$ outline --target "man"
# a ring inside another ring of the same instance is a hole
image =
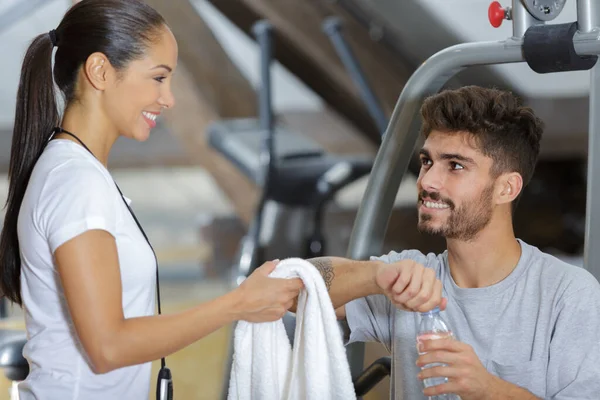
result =
[[[408,250],[362,261],[328,257],[310,260],[322,273],[339,317],[346,319],[350,329],[350,341],[378,341],[393,354],[392,393],[395,399],[421,399],[438,394],[453,393],[464,399],[600,399],[600,284],[586,269],[569,265],[516,238],[513,230],[512,213],[515,203],[533,174],[538,155],[543,125],[529,108],[522,107],[511,93],[476,87],[466,87],[458,90],[442,92],[427,99],[422,106],[424,145],[420,152],[422,167],[417,183],[418,194],[419,231],[446,237],[447,251],[438,255]],[[430,310],[439,305],[457,340],[445,339],[427,341],[417,354],[416,331],[421,313]],[[449,378],[447,383],[423,390],[422,379],[436,376]],[[422,365],[440,363],[448,365],[420,370]]]

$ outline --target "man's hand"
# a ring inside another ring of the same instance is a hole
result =
[[[407,311],[426,312],[431,310],[437,306],[443,311],[446,306],[447,300],[442,297],[442,283],[436,276],[435,271],[411,260],[404,260],[390,264],[385,264],[379,267],[376,278],[376,282],[383,292],[397,308]]]
[[[424,389],[424,395],[431,396],[450,393],[458,395],[464,400],[479,400],[483,399],[492,400],[498,399],[529,400],[538,399],[526,390],[503,380],[489,373],[478,358],[472,347],[452,338],[429,340],[424,341],[419,344],[419,352],[423,354],[417,360],[417,366],[421,367],[435,362],[448,365],[423,369],[417,376],[422,380],[426,378],[439,377],[447,377],[449,382]]]

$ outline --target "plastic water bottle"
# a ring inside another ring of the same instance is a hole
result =
[[[417,344],[421,343],[428,340],[433,340],[447,338],[454,338],[454,335],[448,325],[441,316],[439,307],[437,307],[432,310],[421,314],[421,320],[417,334]],[[423,382],[425,388],[445,383],[449,380],[445,377],[424,378]],[[429,397],[430,400],[457,400],[461,398],[453,394],[444,394],[440,395]],[[421,367],[424,369],[439,366],[445,366],[445,364],[439,363],[432,363]],[[421,355],[425,353],[418,353]]]

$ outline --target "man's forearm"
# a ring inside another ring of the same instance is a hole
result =
[[[382,293],[376,283],[376,275],[377,269],[381,263],[377,261],[357,261],[339,257],[320,257],[307,260],[315,266],[319,271],[324,280],[326,286],[331,298],[334,308],[338,308],[355,299],[374,294]]]

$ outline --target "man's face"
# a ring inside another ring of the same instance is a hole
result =
[[[490,173],[493,161],[490,157],[486,157],[474,147],[475,143],[467,133],[449,133],[432,131],[420,152],[420,157],[422,166],[417,182],[418,196],[418,213],[419,217],[418,228],[421,232],[443,236],[448,239],[471,240],[484,228],[489,224],[494,209],[493,198],[494,180]]]

